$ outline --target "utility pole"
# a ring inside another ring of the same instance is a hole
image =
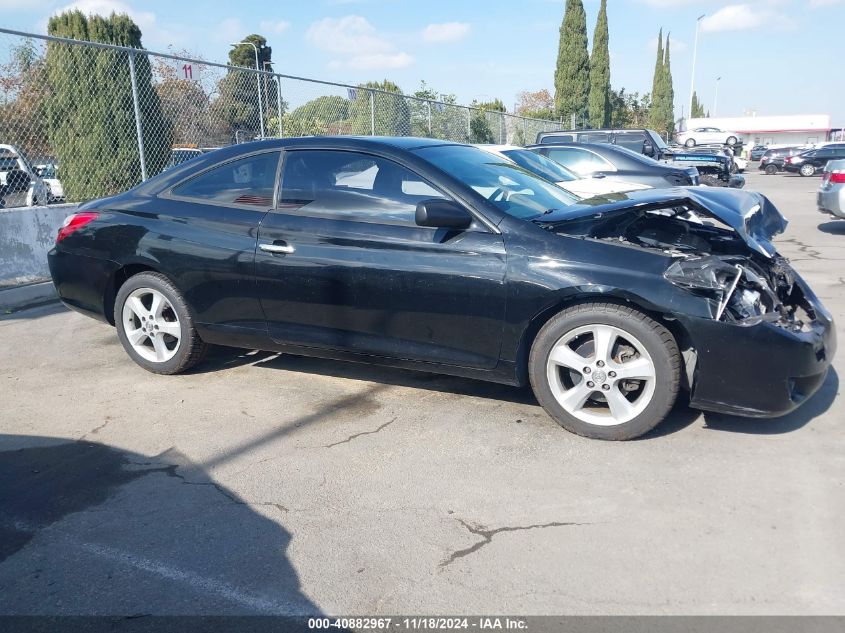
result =
[[[691,116],[692,114],[692,109],[695,79],[695,72],[697,57],[697,51],[699,31],[701,21],[707,14],[702,14],[697,18],[694,44],[694,48],[692,64],[691,82],[691,86],[689,100],[689,110]]]

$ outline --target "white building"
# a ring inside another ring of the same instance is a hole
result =
[[[739,133],[743,136],[746,145],[755,144],[767,145],[780,144],[812,144],[829,140],[832,130],[830,114],[810,114],[804,115],[770,116],[691,118],[686,123],[685,129],[694,129],[698,127],[714,127]]]

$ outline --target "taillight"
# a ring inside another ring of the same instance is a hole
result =
[[[841,184],[845,184],[845,172],[833,172],[829,174],[829,182],[834,183]]]
[[[57,243],[96,219],[98,216],[98,212],[79,212],[81,213],[72,214],[66,218],[62,226],[59,230],[57,235],[56,242]]]

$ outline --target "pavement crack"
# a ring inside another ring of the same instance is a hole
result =
[[[90,435],[96,435],[107,426],[112,422],[111,416],[106,416],[104,422],[98,426],[84,434],[76,441],[82,441],[86,439]]]
[[[792,244],[798,247],[799,251],[807,255],[811,259],[820,260],[824,259],[821,253],[796,238],[783,239],[782,242]]]
[[[284,514],[289,512],[289,509],[281,504],[274,502],[256,502],[243,500],[234,495],[221,485],[215,482],[196,482],[188,480],[185,476],[176,472],[178,465],[171,465],[163,467],[150,469],[142,471],[148,473],[162,472],[168,476],[178,478],[183,485],[204,486],[209,486],[214,488],[217,492],[236,505],[249,506],[267,506],[272,507]]]
[[[569,522],[552,522],[541,524],[534,524],[526,526],[506,526],[493,529],[488,529],[484,526],[470,523],[458,518],[457,521],[472,534],[482,537],[482,540],[475,543],[471,546],[454,552],[446,559],[440,563],[439,567],[443,568],[451,564],[456,560],[467,556],[476,552],[485,546],[491,543],[494,536],[501,533],[508,532],[524,531],[536,529],[542,529],[556,527],[565,527],[589,525],[589,523]]]
[[[366,431],[354,434],[345,439],[341,441],[332,443],[324,446],[324,448],[330,448],[342,444],[351,442],[355,438],[366,435],[375,434],[381,431],[388,426],[397,420],[398,418],[394,417],[393,419],[383,424],[376,429],[372,431]]]

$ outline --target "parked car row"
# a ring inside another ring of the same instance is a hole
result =
[[[35,206],[41,204],[48,204],[52,198],[50,186],[41,178],[37,170],[22,151],[12,145],[0,144],[0,208],[26,206]]]
[[[744,178],[732,176],[737,170],[732,155],[725,152],[709,152],[690,151],[680,146],[670,146],[655,131],[646,129],[600,129],[596,130],[566,130],[538,133],[535,147],[545,147],[569,145],[603,147],[612,146],[634,153],[646,159],[639,162],[653,165],[654,162],[682,169],[695,168],[701,183],[711,186],[728,186],[740,188],[744,185]],[[613,156],[622,156],[620,152]]]
[[[782,147],[768,150],[762,155],[758,169],[770,175],[783,171],[793,173],[797,173],[805,177],[809,177],[824,172],[826,165],[831,161],[845,159],[845,143],[826,143],[821,146],[809,149],[803,146]]]

